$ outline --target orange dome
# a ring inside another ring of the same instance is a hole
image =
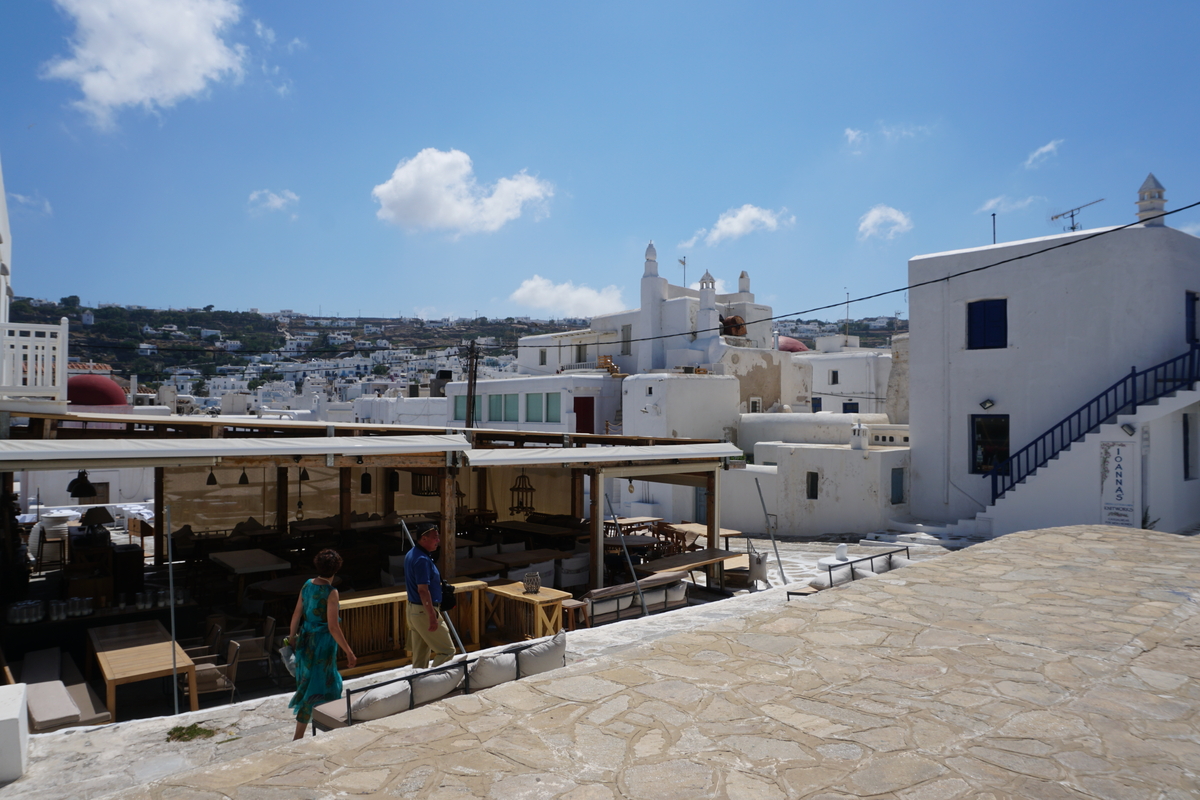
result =
[[[68,378],[67,391],[68,401],[70,405],[85,406],[123,406],[128,405],[126,393],[116,382],[107,377],[96,375],[76,375]]]

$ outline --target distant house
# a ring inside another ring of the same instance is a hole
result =
[[[139,356],[148,356],[157,354],[158,350],[157,345],[150,343],[140,343],[137,352]]]

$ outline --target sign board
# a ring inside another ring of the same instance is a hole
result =
[[[1138,509],[1140,505],[1137,500],[1139,483],[1138,470],[1140,459],[1138,442],[1130,441],[1100,442],[1101,524],[1138,528],[1142,527]]]

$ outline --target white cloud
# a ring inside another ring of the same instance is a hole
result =
[[[274,30],[268,27],[259,20],[255,19],[253,23],[256,35],[265,42],[268,47],[274,44],[276,37]]]
[[[865,134],[862,130],[858,130],[850,128],[846,128],[843,132],[848,144],[855,145],[861,142],[865,139]]]
[[[1037,149],[1029,155],[1024,163],[1025,169],[1032,169],[1036,168],[1049,158],[1057,154],[1058,147],[1066,140],[1060,139],[1056,139]]]
[[[18,204],[38,210],[48,215],[53,215],[53,210],[49,201],[39,196],[29,196],[16,193],[8,193],[9,197],[13,198]]]
[[[298,38],[294,38],[288,43],[287,48],[289,54],[293,53],[298,50],[303,50],[307,48],[307,43]]]
[[[412,158],[400,162],[389,180],[373,188],[372,195],[380,204],[377,217],[408,229],[451,230],[457,235],[467,233],[494,232],[510,221],[520,217],[527,203],[539,207],[554,194],[552,184],[529,175],[523,170],[512,177],[502,178],[490,187],[482,187],[476,182],[471,157],[459,150],[442,151],[427,147]]]
[[[1200,222],[1196,223],[1191,223],[1179,226],[1179,230],[1194,236],[1200,236]]]
[[[926,136],[932,132],[930,126],[918,125],[886,125],[880,122],[880,130],[883,136],[889,140],[895,140],[907,138],[914,138]]]
[[[624,310],[620,289],[614,285],[598,290],[586,286],[576,285],[569,281],[556,285],[549,280],[535,274],[532,278],[527,279],[509,296],[509,300],[530,308],[549,311],[561,316],[576,317],[587,317]]]
[[[252,192],[249,196],[248,201],[252,212],[265,212],[285,210],[299,202],[299,196],[293,192],[285,189],[278,193],[264,189]]]
[[[98,128],[112,127],[115,111],[128,106],[140,106],[147,110],[170,107],[180,100],[201,94],[213,82],[242,76],[245,51],[241,45],[228,45],[220,34],[239,19],[242,10],[235,0],[54,0],[75,22],[70,58],[58,57],[42,66],[42,77],[76,82],[84,97],[73,104],[91,116]]]
[[[863,240],[874,237],[892,239],[897,235],[907,232],[914,227],[910,217],[899,210],[883,204],[879,204],[873,207],[860,218],[858,229],[858,239]]]
[[[706,246],[713,246],[725,240],[737,239],[750,233],[761,230],[774,231],[783,226],[791,226],[795,221],[794,215],[788,215],[786,207],[776,211],[746,204],[739,208],[731,209],[721,214],[711,229],[700,229],[689,239],[678,244],[679,248],[692,248],[702,236]]]
[[[1031,196],[1018,200],[1010,198],[1005,195],[1001,195],[985,202],[975,213],[995,212],[998,213],[1008,213],[1026,208],[1034,202],[1042,198]]]

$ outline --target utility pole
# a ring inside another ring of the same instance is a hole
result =
[[[468,372],[467,403],[465,427],[469,429],[474,427],[475,420],[475,401],[477,374],[478,356],[476,340],[472,339],[468,350]]]
[[[996,244],[997,239],[996,238],[996,213],[993,212],[991,215],[992,219],[993,235],[993,244]]]

